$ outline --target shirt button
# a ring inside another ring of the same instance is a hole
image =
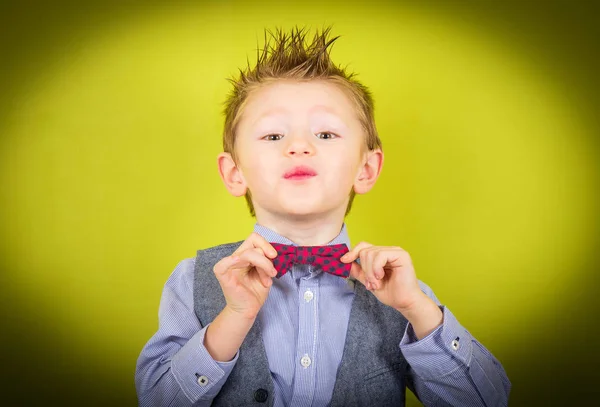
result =
[[[459,337],[457,337],[457,338],[453,340],[451,344],[452,348],[456,351],[459,349],[460,345],[459,341]]]
[[[308,290],[304,293],[304,300],[307,302],[309,302],[313,299],[314,295],[312,291]]]
[[[302,357],[301,362],[302,366],[306,368],[310,366],[311,362],[311,360],[307,353]]]
[[[198,377],[197,381],[200,386],[205,386],[207,385],[209,380],[208,379],[206,376],[202,375]]]

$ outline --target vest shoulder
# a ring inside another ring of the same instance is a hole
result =
[[[237,241],[239,242],[227,243],[218,245],[198,250],[195,259],[195,274],[202,273],[208,270],[212,270],[216,263],[225,257],[230,256],[244,241]]]
[[[221,244],[210,247],[199,249],[197,251],[197,255],[201,254],[201,253],[210,255],[212,254],[219,253],[232,252],[240,246],[244,241],[242,240],[237,242],[227,243]]]

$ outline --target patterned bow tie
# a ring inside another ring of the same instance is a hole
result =
[[[278,273],[275,278],[283,276],[291,267],[294,263],[315,265],[320,267],[323,271],[331,274],[345,278],[349,278],[351,267],[351,263],[344,263],[339,260],[343,255],[349,251],[348,247],[344,244],[340,244],[323,246],[294,246],[275,243],[270,243],[279,254],[273,261],[274,266]]]

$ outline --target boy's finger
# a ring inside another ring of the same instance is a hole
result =
[[[385,276],[385,272],[384,267],[387,264],[388,258],[385,252],[381,251],[375,255],[371,265],[370,275],[366,278],[371,284],[374,288],[380,288],[382,284],[380,280]]]
[[[259,264],[254,264],[258,267],[259,266],[263,268],[267,273],[268,274],[273,274],[275,275],[277,273],[275,268],[271,259],[268,258],[264,252],[264,249],[261,247],[257,247],[252,249],[257,255],[256,257],[256,261],[261,263]]]
[[[256,248],[261,248],[266,257],[273,258],[277,257],[277,252],[269,242],[265,240],[262,236],[255,232],[253,232],[234,252],[233,254],[236,255],[245,251],[249,249]]]
[[[261,267],[256,267],[258,273],[259,273],[262,285],[266,288],[270,287],[273,283],[272,276],[269,275],[270,271],[260,268]]]
[[[263,267],[258,267],[252,264],[253,262],[243,257],[245,256],[241,256],[236,258],[238,259],[226,269],[226,272],[230,272],[236,275],[236,277],[239,281],[241,277],[242,273],[250,274],[252,268],[255,268],[259,279],[262,285],[267,288],[272,284],[272,280],[268,274],[269,272],[262,268]]]
[[[266,258],[261,248],[254,248],[245,251],[239,255],[240,258],[248,262],[259,270],[260,274],[264,274],[266,278],[270,279],[275,276],[277,272],[271,260]]]
[[[351,267],[350,276],[355,279],[359,281],[364,285],[366,285],[365,276],[364,272],[362,268],[358,263],[354,262],[353,262]]]
[[[239,256],[227,256],[229,257],[225,257],[215,264],[213,270],[216,275],[220,277],[221,276],[225,275],[228,270],[234,265],[239,262]]]
[[[365,242],[361,242],[358,244],[352,249],[340,258],[341,261],[347,263],[353,261],[359,257],[362,250],[369,247],[372,247],[373,245],[369,243]]]

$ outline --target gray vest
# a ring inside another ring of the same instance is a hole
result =
[[[398,347],[408,321],[396,310],[382,303],[360,283],[356,280],[355,295],[352,305],[342,359],[337,374],[330,407],[377,406],[405,406],[405,381],[411,379],[407,375],[409,366]],[[238,360],[225,384],[213,401],[212,406],[273,406],[274,398],[274,387],[261,334],[258,317],[241,346]],[[213,272],[214,265],[224,257],[231,255],[243,242],[240,241],[197,251],[194,282],[194,302],[195,312],[202,326],[211,322],[222,310],[226,304],[220,285]]]

